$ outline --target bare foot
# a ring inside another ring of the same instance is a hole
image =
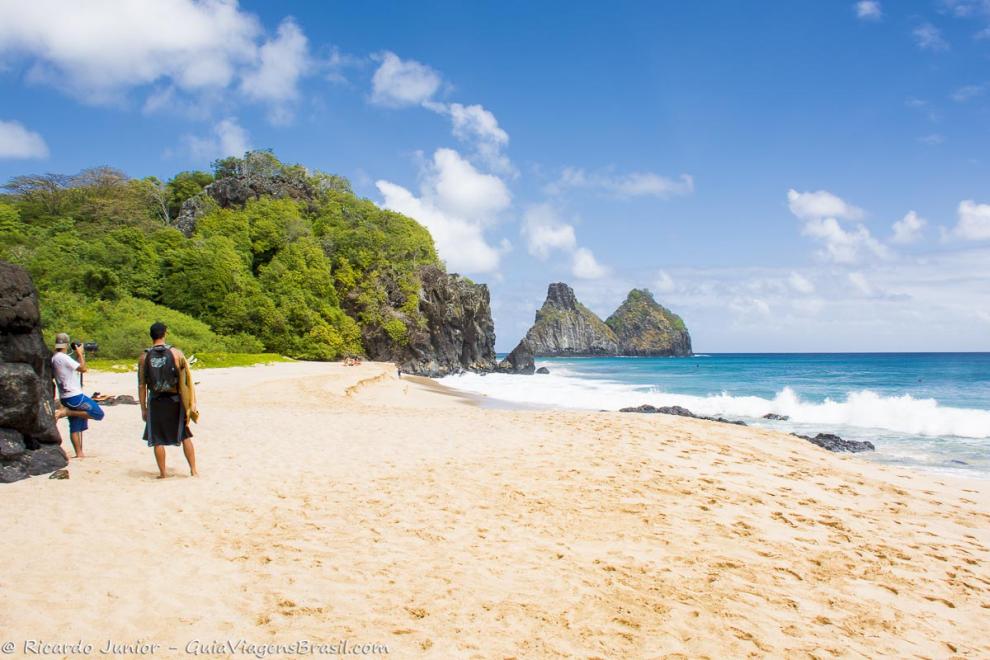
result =
[[[155,478],[158,479],[164,479],[168,478],[168,475],[166,474],[160,474],[160,475]]]
[[[65,418],[68,414],[67,409],[61,406],[57,406],[53,416],[56,421]]]
[[[190,476],[193,477],[198,477],[198,471],[194,470],[193,470],[190,472]]]
[[[73,456],[73,459],[82,459],[86,458],[86,455],[81,453]]]

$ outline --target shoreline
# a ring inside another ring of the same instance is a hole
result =
[[[686,408],[699,417],[715,417],[802,436],[833,434],[855,443],[873,443],[877,450],[865,453],[867,460],[931,474],[960,475],[990,480],[990,460],[983,449],[990,440],[990,410],[979,396],[990,383],[973,372],[974,387],[968,389],[934,378],[898,378],[906,374],[931,371],[932,364],[905,362],[884,377],[884,364],[867,364],[863,377],[824,382],[816,376],[821,362],[794,362],[786,357],[764,365],[764,361],[727,362],[697,369],[683,361],[684,366],[663,366],[668,360],[644,359],[643,365],[627,367],[625,361],[593,360],[585,364],[580,360],[544,361],[537,364],[551,368],[550,376],[525,376],[523,381],[510,374],[494,374],[483,380],[470,373],[443,379],[443,384],[529,408],[597,410],[617,410],[644,406]],[[855,370],[859,362],[841,362]],[[720,367],[725,367],[730,374],[723,380]],[[836,357],[828,353],[826,363],[833,363]],[[741,379],[752,374],[754,381]]]
[[[167,452],[174,478],[156,482],[152,452],[138,440],[141,424],[138,406],[115,406],[87,433],[87,460],[69,462],[69,480],[31,479],[2,487],[6,519],[0,548],[13,564],[0,578],[8,607],[0,609],[0,625],[9,639],[145,640],[182,646],[190,639],[242,638],[260,643],[337,639],[386,643],[393,657],[543,656],[770,655],[988,655],[990,646],[983,632],[990,617],[990,582],[979,570],[990,561],[990,486],[969,480],[931,477],[830,453],[783,433],[660,415],[486,408],[424,382],[397,377],[391,364],[294,363],[197,371],[201,424],[193,426],[201,477],[184,477],[181,450]],[[130,395],[134,374],[93,374],[86,388]],[[72,548],[72,570],[52,570],[65,564],[65,548]]]

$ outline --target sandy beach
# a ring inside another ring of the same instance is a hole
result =
[[[97,651],[108,641],[160,643],[159,656],[184,656],[192,643],[288,644],[297,641],[387,645],[390,657],[675,657],[990,656],[990,483],[880,467],[855,457],[835,455],[781,433],[660,415],[491,409],[414,379],[399,379],[390,364],[285,363],[259,367],[196,371],[202,421],[193,427],[201,476],[188,478],[180,449],[169,449],[170,479],[158,481],[151,451],[139,439],[142,426],[138,406],[115,406],[86,434],[87,459],[70,462],[70,480],[36,478],[0,487],[3,504],[0,641],[92,644]],[[86,391],[134,395],[134,374],[87,374]]]

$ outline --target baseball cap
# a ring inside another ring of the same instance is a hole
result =
[[[55,339],[55,349],[66,349],[69,347],[70,339],[69,335],[66,333],[57,333]]]

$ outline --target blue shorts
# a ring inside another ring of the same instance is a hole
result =
[[[98,421],[103,419],[105,413],[100,405],[84,394],[80,394],[73,397],[61,399],[61,403],[66,407],[75,410],[86,411],[88,418],[72,416],[68,417],[70,430],[70,433],[82,432],[88,429],[88,419],[93,419]]]

